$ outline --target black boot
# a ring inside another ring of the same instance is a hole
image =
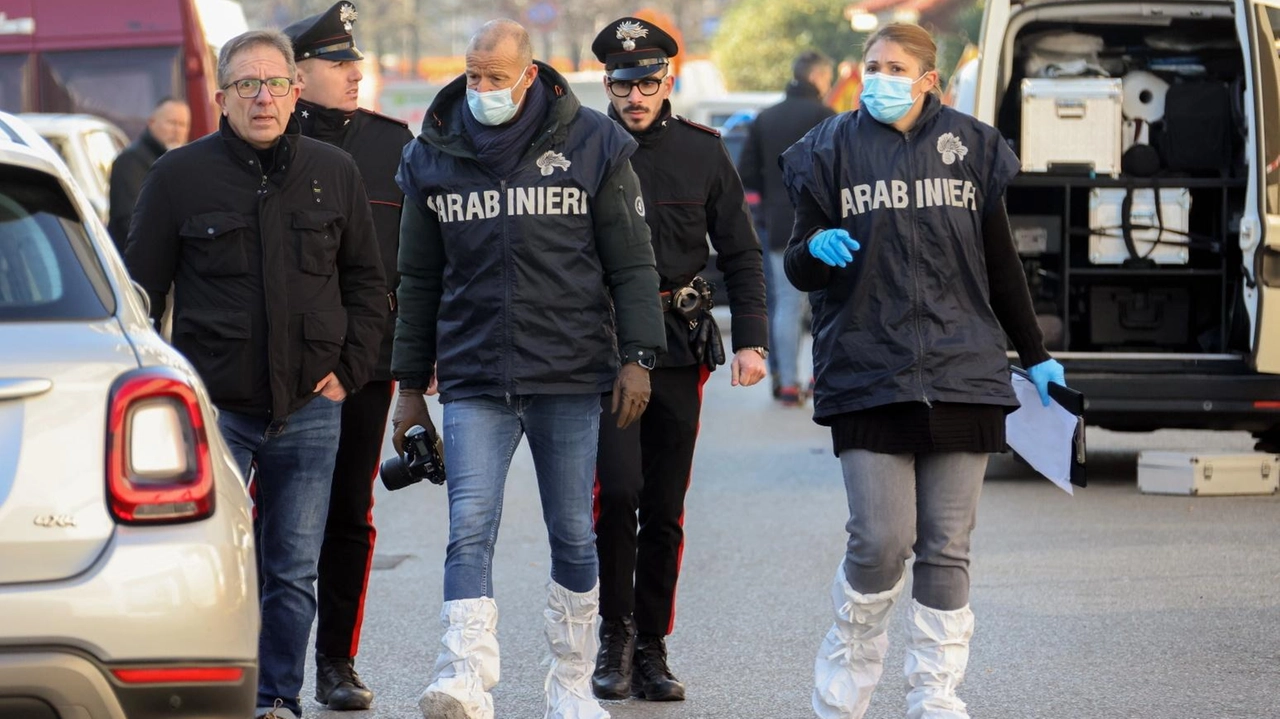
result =
[[[362,681],[354,669],[353,660],[349,658],[330,658],[316,654],[316,702],[327,705],[330,710],[362,710],[369,709],[374,695]]]
[[[667,655],[664,636],[657,636],[642,635],[637,638],[634,657],[634,668],[632,676],[632,696],[651,701],[683,701],[685,697],[685,689],[682,683],[674,677],[667,664]]]
[[[633,655],[636,636],[634,621],[630,615],[617,619],[603,618],[600,629],[600,646],[592,679],[593,692],[596,698],[604,700],[617,700],[626,699],[630,696],[632,679]]]

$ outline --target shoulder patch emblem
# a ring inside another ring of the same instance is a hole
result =
[[[543,176],[550,176],[556,168],[567,171],[571,167],[571,162],[565,158],[563,154],[548,150],[535,161]]]
[[[635,207],[636,211],[639,216],[644,217],[645,215],[645,210],[644,203],[642,197],[637,196],[635,202]]]
[[[708,133],[716,137],[720,137],[721,133],[715,129],[691,120],[681,115],[676,115],[675,117],[684,124]]]
[[[963,160],[967,154],[968,148],[964,146],[958,137],[951,133],[945,133],[938,138],[937,145],[937,150],[940,154],[943,162],[947,165],[952,165],[958,160]]]

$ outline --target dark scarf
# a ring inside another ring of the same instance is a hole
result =
[[[522,101],[522,107],[516,118],[504,125],[488,126],[481,123],[473,116],[464,98],[461,112],[465,129],[471,141],[478,160],[497,176],[505,178],[518,166],[526,151],[545,122],[550,106],[546,89],[540,78],[532,84]]]
[[[303,135],[335,145],[340,146],[350,120],[354,113],[340,110],[325,108],[299,98],[295,112],[295,116],[299,121]]]

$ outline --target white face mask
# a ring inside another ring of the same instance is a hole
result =
[[[466,92],[468,106],[475,119],[484,125],[493,126],[501,125],[509,121],[517,114],[520,104],[513,99],[513,91],[523,80],[528,67],[527,65],[511,88],[482,92],[468,88]]]

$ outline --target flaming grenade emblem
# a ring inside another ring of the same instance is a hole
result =
[[[967,154],[968,150],[954,134],[950,133],[946,133],[938,138],[937,145],[937,149],[941,155],[942,161],[949,166],[958,160],[963,160]]]
[[[568,171],[572,163],[566,159],[563,154],[552,151],[547,151],[537,159],[536,163],[539,168],[543,176],[550,176],[556,168]]]
[[[636,45],[635,40],[641,38],[646,38],[649,31],[638,22],[628,21],[623,21],[618,27],[616,33],[616,38],[623,41],[622,46],[624,50],[629,52],[634,50]]]
[[[340,8],[339,18],[343,25],[346,32],[350,33],[352,30],[352,25],[358,18],[358,14],[353,5],[347,4],[343,4]]]

